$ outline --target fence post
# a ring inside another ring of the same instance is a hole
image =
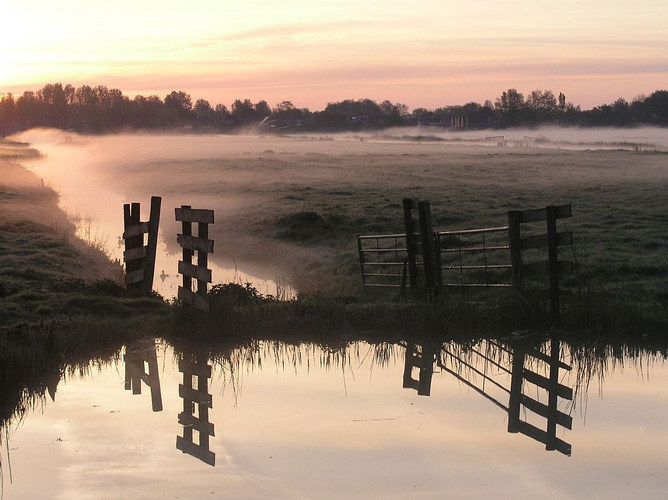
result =
[[[415,204],[413,200],[409,198],[403,198],[403,205],[404,221],[405,227],[409,277],[410,289],[417,289],[417,274],[416,247],[414,238],[415,230],[412,214],[412,210],[415,208]]]
[[[518,433],[520,425],[520,416],[524,370],[525,352],[524,348],[516,344],[513,349],[512,356],[511,382],[508,409],[508,433]]]
[[[183,246],[182,260],[187,267],[192,265],[194,250]],[[182,235],[186,237],[186,238],[192,236],[192,225],[190,221],[182,220]],[[192,276],[188,273],[183,273],[182,288],[188,290],[192,290]],[[191,210],[191,205],[182,205],[181,209]]]
[[[436,264],[433,228],[431,217],[430,204],[428,201],[418,202],[419,220],[425,279],[426,288],[430,294],[439,292],[435,290],[435,284],[439,281],[436,274],[437,273]]]
[[[520,212],[515,210],[508,212],[508,231],[510,251],[511,255],[512,275],[513,286],[518,290],[521,288],[522,282],[521,284],[522,274],[521,270],[522,264],[521,237],[520,228]]]
[[[151,294],[155,270],[155,266],[157,246],[158,233],[161,205],[161,197],[156,196],[152,196],[151,201],[147,245],[147,255],[144,264],[144,268],[145,274],[143,284],[143,294],[147,296]]]
[[[559,326],[560,320],[559,286],[558,277],[559,272],[558,255],[558,239],[556,223],[557,215],[557,206],[546,206],[548,246],[548,266],[550,290],[550,299],[551,315],[552,321],[555,326]]]
[[[363,287],[366,283],[365,274],[365,270],[364,253],[362,247],[362,240],[358,234],[357,240],[358,244],[358,250],[360,266],[361,270],[362,283]]]
[[[129,228],[140,223],[140,203],[132,203],[124,205],[124,234]],[[139,290],[141,286],[141,281],[128,282],[128,277],[133,273],[142,269],[144,262],[140,259],[126,259],[126,285],[129,290]],[[125,253],[127,254],[129,250],[140,248],[143,244],[143,238],[141,234],[135,236],[125,237],[125,233],[124,235],[125,245]]]

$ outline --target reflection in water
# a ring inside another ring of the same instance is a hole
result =
[[[144,383],[150,388],[152,404],[152,411],[158,412],[163,410],[162,400],[157,360],[157,346],[155,341],[151,341],[150,344],[144,343],[138,343],[132,346],[126,347],[125,362],[125,390],[132,390],[132,394],[141,394],[141,384]]]
[[[179,385],[179,395],[183,400],[183,411],[178,416],[178,421],[183,427],[183,436],[177,436],[176,448],[199,459],[208,465],[215,466],[215,453],[210,451],[209,437],[214,435],[214,426],[209,420],[209,409],[213,408],[212,401],[212,395],[208,393],[208,381],[211,377],[212,367],[207,362],[208,358],[206,350],[202,350],[183,356],[178,361],[179,372],[183,373],[183,383]],[[195,444],[194,432],[199,437]]]
[[[291,467],[332,469],[332,474],[354,474],[353,470],[376,470],[372,464],[387,464],[397,478],[418,456],[425,461],[432,481],[454,465],[452,456],[478,466],[489,456],[504,454],[517,470],[540,462],[549,469],[557,463],[530,440],[513,436],[518,433],[541,443],[547,449],[571,456],[571,442],[578,451],[571,459],[559,461],[562,479],[584,465],[600,459],[598,449],[620,438],[619,428],[631,434],[634,429],[612,425],[606,435],[599,426],[586,430],[573,419],[576,401],[585,396],[590,379],[601,381],[624,366],[653,367],[663,362],[664,351],[611,347],[600,350],[537,336],[518,338],[453,340],[377,338],[372,342],[349,339],[321,345],[309,341],[231,340],[224,347],[175,344],[169,347],[150,341],[127,346],[122,370],[114,370],[119,358],[112,355],[110,369],[91,370],[96,361],[86,365],[52,364],[45,374],[33,369],[34,397],[45,411],[23,416],[21,428],[3,421],[0,459],[6,492],[27,490],[26,470],[33,470],[27,452],[49,453],[51,472],[84,471],[99,478],[125,474],[123,464],[111,457],[124,457],[130,469],[140,462],[170,473],[185,469],[193,480],[223,485],[242,477],[273,487],[269,478],[291,477],[290,488],[283,488],[281,498],[300,496]],[[306,483],[324,485],[333,475],[308,469]],[[123,395],[140,393],[144,384],[150,389],[152,413],[145,401]],[[46,436],[29,429],[51,413]],[[619,417],[619,408],[604,408],[603,421]],[[504,410],[505,426],[494,419],[494,407]],[[663,414],[652,429],[661,443]],[[108,473],[101,477],[95,465],[110,463]],[[359,374],[361,366],[369,367],[369,380]],[[10,450],[14,481],[8,483]],[[216,468],[216,476],[207,475],[205,463]],[[47,396],[58,388],[58,405]],[[658,366],[654,372],[665,378],[668,372]],[[218,412],[214,412],[211,395],[216,394]],[[666,402],[647,401],[644,407],[661,404]],[[237,483],[229,492],[239,493],[241,486]],[[313,497],[313,489],[301,496]]]
[[[553,339],[547,344],[549,350],[545,353],[536,346],[530,346],[520,340],[505,345],[495,340],[487,340],[475,345],[466,347],[454,343],[444,344],[439,348],[439,358],[433,344],[407,344],[403,387],[416,389],[419,395],[430,395],[433,364],[508,413],[508,433],[521,433],[546,445],[546,450],[556,450],[566,455],[571,456],[571,445],[557,437],[557,425],[571,430],[573,417],[559,410],[559,401],[573,401],[573,389],[559,383],[559,369],[570,371],[572,367],[560,361],[560,340]],[[411,379],[412,367],[419,367],[419,380]]]

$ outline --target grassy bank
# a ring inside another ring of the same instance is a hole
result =
[[[0,391],[14,390],[17,401],[28,401],[20,393],[23,379],[43,373],[45,385],[64,360],[89,359],[92,352],[115,348],[129,338],[156,332],[156,326],[167,310],[167,304],[159,299],[137,299],[129,297],[119,283],[122,278],[120,263],[110,261],[102,249],[89,246],[75,236],[75,226],[71,219],[58,208],[58,194],[19,164],[40,154],[24,145],[0,140],[0,297]]]

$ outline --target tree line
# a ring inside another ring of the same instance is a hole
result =
[[[535,90],[526,96],[515,89],[504,91],[494,102],[487,100],[483,104],[472,102],[462,105],[440,107],[435,109],[416,108],[411,111],[405,104],[367,99],[347,100],[327,104],[324,110],[318,111],[295,107],[291,101],[282,101],[271,108],[264,99],[254,103],[248,99],[237,99],[228,107],[220,103],[214,107],[207,100],[199,99],[193,103],[191,96],[183,91],[173,91],[162,99],[155,95],[130,98],[117,89],[110,89],[103,85],[75,87],[57,83],[46,85],[38,91],[25,91],[22,95],[0,94],[0,136],[36,127],[50,127],[86,133],[99,133],[129,129],[155,130],[180,128],[233,130],[249,126],[259,126],[268,130],[292,130],[335,131],[365,129],[380,129],[396,126],[427,125],[474,129],[545,125],[550,124],[588,126],[630,126],[644,124],[668,126],[668,90],[657,90],[648,96],[638,95],[630,103],[621,97],[612,103],[584,110],[568,101],[562,92],[555,96],[551,90]]]

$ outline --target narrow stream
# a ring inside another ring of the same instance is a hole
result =
[[[123,207],[124,203],[141,202],[141,221],[147,221],[151,195],[160,193],[147,193],[142,200],[132,199],[128,193],[118,191],[119,182],[111,186],[104,178],[114,174],[114,169],[118,162],[127,161],[127,157],[121,153],[117,158],[113,151],[106,150],[103,157],[95,146],[105,138],[82,138],[58,132],[44,132],[36,131],[21,137],[42,153],[43,158],[32,161],[25,166],[35,173],[44,183],[60,193],[60,207],[77,221],[78,236],[92,245],[102,247],[112,260],[117,259],[123,263]],[[176,242],[176,234],[166,233],[162,229],[165,221],[174,218],[174,208],[163,203],[153,288],[165,298],[174,298],[182,280],[176,269],[181,255],[169,250],[167,241]],[[278,272],[267,276],[239,265],[233,258],[215,254],[209,259],[208,266],[212,271],[213,284],[232,282],[242,284],[249,282],[262,294],[278,295],[277,282]],[[294,294],[290,287],[279,281],[280,291],[289,295]],[[172,150],[164,150],[164,158],[180,154]],[[192,208],[210,208],[194,206]],[[136,161],[142,160],[140,155]]]

